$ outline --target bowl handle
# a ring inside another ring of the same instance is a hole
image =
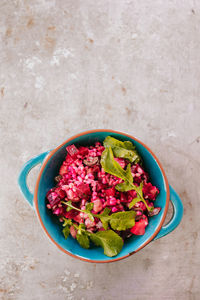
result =
[[[154,239],[155,240],[156,240],[166,235],[172,231],[178,226],[181,221],[183,214],[183,206],[182,202],[180,198],[173,188],[170,185],[170,199],[173,206],[173,215],[171,219],[167,224],[163,226],[157,235]]]
[[[23,195],[33,209],[33,197],[34,199],[33,193],[31,193],[27,185],[27,177],[32,168],[39,164],[40,163],[42,163],[45,158],[50,151],[47,151],[31,159],[23,165],[18,178],[18,183],[21,191]]]

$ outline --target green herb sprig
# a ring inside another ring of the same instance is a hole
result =
[[[93,207],[93,203],[88,203],[90,204],[86,205],[86,210],[82,210],[72,205],[71,201],[63,201],[61,202],[67,206],[67,211],[73,209],[87,214],[91,221],[94,221],[94,217],[98,218],[100,219],[105,230],[107,230],[109,226],[114,230],[119,230],[117,231],[125,230],[131,228],[135,225],[135,222],[136,212],[132,210],[130,211],[117,212],[110,215],[108,214],[112,211],[110,209],[106,207],[103,212],[104,213],[99,214],[95,214],[91,213],[91,211]]]
[[[77,232],[76,237],[77,240],[81,247],[88,249],[90,246],[90,239],[95,245],[103,247],[104,253],[104,254],[110,257],[117,256],[115,255],[119,254],[122,248],[124,243],[122,238],[116,233],[112,230],[98,231],[100,232],[92,233],[87,231],[84,224],[77,225],[77,224],[72,222],[71,220],[67,219],[64,218],[64,222],[63,226],[65,225],[63,232],[66,240],[68,238],[70,231],[70,227],[73,226]]]
[[[114,158],[113,152],[111,147],[107,147],[103,152],[101,158],[101,165],[104,170],[104,171],[117,177],[123,179],[124,182],[121,183],[115,186],[116,189],[121,192],[125,192],[131,190],[135,190],[137,193],[137,198],[134,198],[132,202],[130,204],[129,208],[133,207],[137,202],[142,201],[145,205],[146,206],[148,211],[152,211],[152,207],[149,207],[143,196],[142,187],[143,189],[143,183],[140,184],[140,186],[136,186],[133,182],[133,177],[131,173],[131,166],[129,163],[126,169],[124,170]]]

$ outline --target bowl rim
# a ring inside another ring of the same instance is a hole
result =
[[[43,229],[52,242],[62,251],[67,254],[77,259],[88,262],[97,263],[106,263],[118,261],[128,257],[134,254],[143,248],[152,241],[161,229],[166,217],[167,212],[169,204],[170,196],[169,184],[164,170],[160,162],[156,156],[150,148],[145,144],[138,139],[129,134],[123,132],[117,131],[110,129],[92,129],[94,130],[89,130],[81,132],[70,137],[61,144],[51,151],[44,160],[43,162],[37,178],[35,187],[34,192],[34,205],[38,219]],[[148,150],[155,160],[160,168],[163,176],[166,189],[166,203],[164,213],[158,227],[155,232],[151,235],[149,239],[136,250],[125,255],[121,257],[103,261],[101,260],[93,260],[87,259],[83,257],[77,256],[69,252],[59,245],[53,238],[49,233],[44,225],[44,224],[40,215],[38,204],[38,190],[41,177],[44,170],[50,158],[62,147],[67,143],[81,136],[92,133],[97,133],[100,132],[108,132],[120,134],[128,137],[134,140],[139,143]]]

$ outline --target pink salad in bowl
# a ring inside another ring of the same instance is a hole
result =
[[[66,239],[70,234],[83,248],[89,248],[92,243],[98,246],[103,247],[105,255],[112,257],[117,255],[121,250],[126,239],[134,235],[144,235],[146,226],[148,226],[148,219],[152,217],[160,212],[160,207],[154,207],[154,203],[159,192],[158,188],[150,183],[150,177],[144,169],[141,158],[137,152],[134,145],[129,141],[122,142],[108,135],[102,145],[100,142],[86,147],[81,146],[71,145],[66,148],[66,157],[60,168],[58,176],[55,177],[55,186],[48,191],[46,196],[47,202],[47,208],[51,210],[54,215],[58,217],[63,226],[63,233]]]

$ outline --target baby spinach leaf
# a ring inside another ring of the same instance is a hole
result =
[[[127,159],[131,162],[135,162],[136,163],[140,161],[141,159],[136,150],[134,145],[129,141],[127,141],[123,142],[114,138],[110,136],[107,136],[104,141],[103,144],[105,148],[107,148],[111,147],[113,151],[115,157],[123,158]]]
[[[123,180],[125,181],[117,185],[116,186],[115,188],[119,191],[123,192],[128,191],[133,189],[133,177],[131,171],[131,166],[129,163],[126,170],[126,180]]]
[[[126,170],[126,181],[130,183],[133,183],[133,177],[131,171],[131,164],[128,164]]]
[[[109,214],[111,211],[112,210],[107,207],[106,206],[104,210],[101,214],[101,216],[104,216],[109,215]]]
[[[109,221],[112,229],[120,231],[122,230],[126,230],[133,227],[135,224],[135,220],[136,212],[134,211],[127,211],[125,212],[119,212],[115,213],[110,216],[110,220]]]
[[[116,190],[120,191],[121,192],[126,192],[133,189],[133,188],[132,184],[131,186],[129,182],[125,181],[121,183],[120,183],[115,186]]]
[[[81,247],[86,248],[84,249],[88,249],[90,246],[90,242],[87,234],[83,232],[80,234],[81,233],[77,233],[76,238]]]
[[[131,173],[131,165],[129,164],[125,170],[115,161],[113,153],[111,147],[109,147],[104,150],[101,157],[101,164],[105,172],[106,172],[124,180],[124,182],[117,185],[116,186],[115,188],[119,191],[128,191],[134,189],[133,181],[133,177]]]
[[[109,225],[110,216],[104,216],[98,215],[98,216],[102,223],[104,229],[107,230]]]
[[[92,203],[88,203],[86,206],[85,213],[87,213],[90,220],[93,221],[94,221],[94,218],[91,212],[92,208],[93,210],[94,203],[90,202]]]
[[[72,220],[64,218],[64,226],[63,233],[66,239],[68,238],[70,231],[70,226],[73,225],[77,231],[76,239],[82,248],[88,249],[90,246],[90,238],[97,246],[101,246],[104,250],[104,254],[110,257],[115,256],[120,252],[123,246],[123,240],[118,234],[111,230],[100,231],[96,233],[91,233],[87,231],[85,225],[83,224],[78,225],[72,222]],[[109,215],[110,211],[110,208],[105,208],[102,214],[97,215],[93,214],[93,216],[98,217],[104,224],[104,226],[108,228],[108,223],[115,230],[125,230],[134,226],[135,222],[135,217],[136,213],[133,211],[120,212]],[[75,210],[77,208],[72,206]]]
[[[67,239],[69,235],[70,231],[70,226],[67,225],[67,227],[66,225],[62,231],[64,235],[65,239]]]
[[[104,150],[101,157],[101,164],[105,172],[106,172],[124,180],[124,182],[119,184],[114,187],[119,191],[127,191],[132,190],[134,189],[137,193],[137,197],[141,199],[140,201],[143,201],[149,211],[153,210],[147,204],[143,196],[142,187],[143,189],[143,183],[141,183],[139,187],[133,184],[133,177],[131,173],[131,168],[130,164],[128,165],[126,170],[125,170],[114,160],[114,156],[111,147],[109,147]]]
[[[133,178],[131,172],[130,164],[128,165],[126,170],[125,170],[115,161],[112,149],[109,147],[104,150],[101,157],[101,164],[104,171],[117,177],[123,179],[126,183],[126,181],[130,184],[133,182]]]
[[[98,231],[100,232],[90,234],[90,238],[95,245],[100,246],[104,249],[104,254],[110,257],[117,256],[115,255],[119,254],[123,246],[123,240],[118,234],[111,230],[106,230],[108,231]]]
[[[131,208],[138,202],[142,201],[145,205],[148,211],[152,211],[154,209],[153,207],[149,207],[146,201],[143,196],[143,190],[142,192],[143,187],[143,183],[142,181],[138,187],[136,186],[134,186],[134,188],[137,193],[137,197],[133,199],[129,205],[129,208]]]
[[[139,186],[135,186],[137,193],[141,196],[139,197],[143,197],[143,191],[142,193],[143,186],[143,182],[141,182]]]
[[[108,230],[109,224],[112,229],[122,231],[120,230],[125,230],[130,228],[134,226],[136,213],[133,211],[126,211],[122,212],[114,213],[110,215],[109,214],[111,210],[110,209],[106,207],[103,212],[104,213],[98,214],[94,214],[89,211],[85,210],[80,210],[72,205],[70,204],[69,204],[72,208],[77,210],[88,214],[89,218],[93,221],[95,217],[100,219],[105,230]],[[148,206],[146,202],[143,198],[143,196],[141,193],[141,197],[138,193],[137,200],[133,199],[131,203],[132,206],[128,208],[132,208],[135,204],[135,203],[139,201],[143,201],[146,205],[148,210],[152,210]],[[80,224],[78,228],[78,233],[82,234],[81,233],[81,230],[86,228],[84,224]],[[140,193],[142,192],[142,184],[138,187],[134,186],[137,190],[139,194]],[[68,205],[68,202],[65,202],[66,205]],[[88,207],[91,208],[92,206]]]
[[[138,188],[137,186],[135,189],[137,193],[138,197],[139,195],[140,201],[142,201],[144,203],[148,211],[152,211],[153,209],[153,207],[149,207],[146,201],[143,196],[143,190],[142,192],[143,186],[143,182],[141,182]]]
[[[70,226],[72,225],[72,221],[73,220],[69,219],[64,218],[64,222],[62,226],[64,227],[62,231],[64,235],[65,239],[67,239],[69,235],[70,231]]]
[[[137,197],[133,199],[129,204],[129,209],[131,209],[136,203],[142,201],[140,200],[142,199]]]
[[[90,238],[94,244],[98,246],[101,246],[104,250],[105,255],[112,257],[113,256],[117,255],[121,250],[123,246],[123,241],[121,237],[118,234],[111,230],[104,231],[100,231],[96,233],[91,233],[87,231],[85,225],[83,224],[78,225],[74,222],[73,225],[77,231],[77,233],[76,238],[81,247],[88,249],[90,246]],[[67,228],[66,233],[67,238],[70,232],[69,226],[68,225],[63,229]]]
[[[90,247],[90,243],[88,235],[86,229],[85,225],[83,224],[78,225],[74,223],[73,225],[77,231],[76,238],[81,247],[86,248],[84,249],[88,249]]]
[[[109,223],[111,227],[111,228],[115,230],[125,230],[130,228],[134,226],[135,224],[135,219],[136,213],[133,211],[123,211],[125,212],[120,212],[114,213],[110,215],[106,214],[104,214],[94,215],[100,219],[105,230],[109,229],[108,228]]]
[[[107,207],[106,207],[103,212],[104,213],[102,213],[98,215],[94,215],[97,217],[101,220],[102,224],[104,229],[107,230],[108,228],[109,222],[109,218],[110,218],[109,214],[111,210]]]

